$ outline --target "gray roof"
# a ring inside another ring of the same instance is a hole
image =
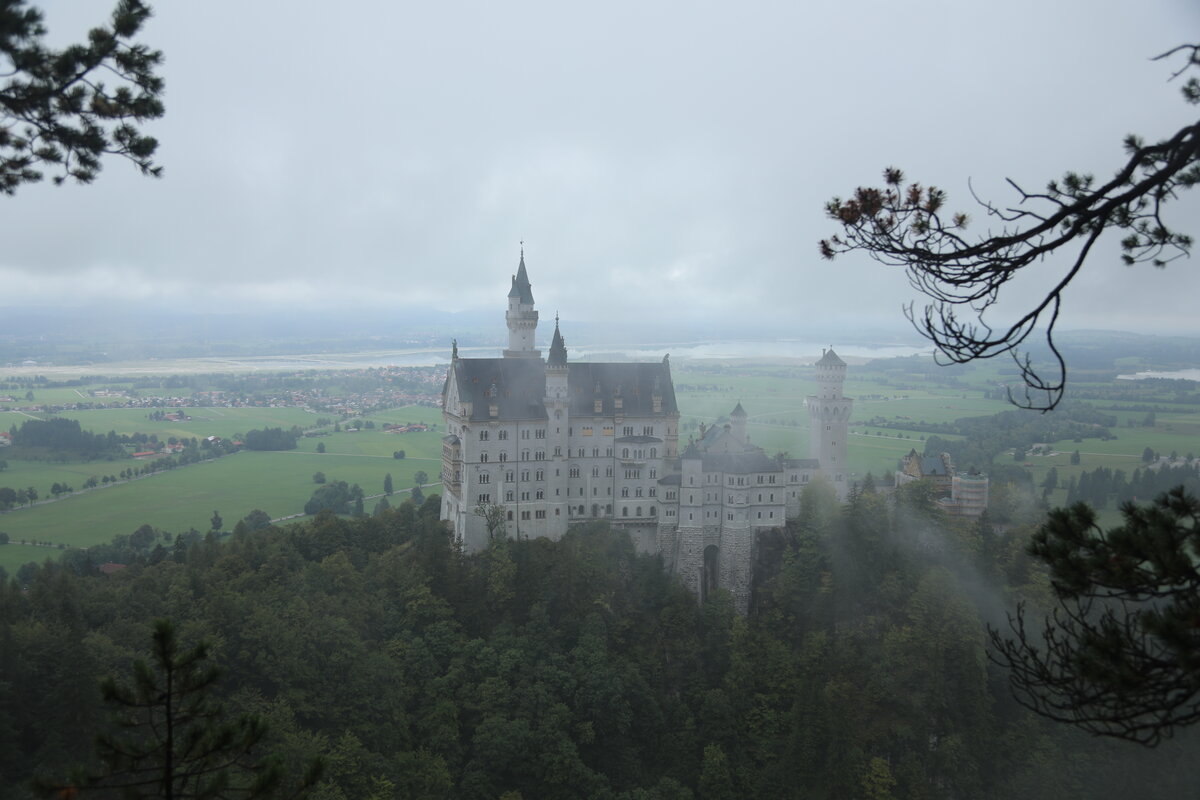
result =
[[[818,366],[846,366],[846,363],[841,358],[837,356],[832,347],[828,348],[830,349],[824,351],[821,359],[815,364]]]
[[[668,363],[597,363],[581,362],[568,364],[569,414],[579,417],[596,416],[595,399],[602,400],[601,416],[614,416],[617,396],[622,400],[621,414],[628,417],[646,417],[679,413]],[[461,358],[450,367],[456,379],[460,400],[473,404],[471,420],[490,420],[489,404],[494,401],[498,406],[498,418],[505,420],[548,418],[543,402],[545,395],[545,366],[540,359],[512,358],[467,359]],[[661,395],[661,412],[653,412],[653,396],[656,391]],[[494,385],[496,391],[494,399],[489,395]]]
[[[551,366],[564,366],[567,362],[567,352],[565,346],[565,341],[560,332],[557,317],[555,323],[555,328],[549,353],[547,360],[547,364]]]
[[[921,471],[922,475],[948,475],[945,464],[940,456],[927,456],[922,458],[921,467]]]
[[[523,256],[522,252],[517,274],[512,278],[512,287],[509,293],[508,297],[518,297],[521,303],[527,305],[534,305],[534,300],[531,290],[531,285],[528,278]]]
[[[784,459],[783,466],[787,468],[806,469],[819,469],[820,464],[818,459],[805,458],[807,459]]]
[[[779,462],[765,454],[761,450],[738,453],[714,454],[703,454],[702,459],[702,469],[706,472],[720,472],[738,474],[775,472],[783,472],[782,467]]]

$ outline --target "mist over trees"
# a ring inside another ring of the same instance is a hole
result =
[[[261,745],[281,758],[286,774],[301,775],[314,756],[325,755],[327,770],[315,796],[331,800],[376,796],[495,798],[514,791],[526,797],[651,798],[707,797],[948,798],[1170,797],[1188,792],[1199,778],[1190,738],[1171,741],[1131,762],[1120,744],[1100,741],[1022,710],[1008,694],[1004,672],[985,659],[986,627],[1014,598],[1046,598],[1046,575],[1023,548],[1030,521],[990,537],[979,524],[942,517],[919,482],[906,486],[893,507],[877,492],[857,491],[843,506],[817,488],[806,490],[805,514],[786,528],[762,537],[752,614],[740,618],[723,592],[701,606],[651,557],[636,554],[627,535],[600,524],[573,529],[561,542],[496,540],[483,552],[466,557],[438,521],[440,497],[349,520],[325,513],[287,529],[244,530],[223,542],[215,536],[140,537],[29,569],[0,587],[0,704],[8,711],[0,728],[0,783],[22,790],[34,768],[55,776],[89,763],[107,718],[96,680],[129,674],[131,658],[144,651],[153,619],[170,618],[184,644],[206,639],[224,677],[212,687],[215,701],[260,716],[269,728]],[[97,565],[114,559],[130,565],[114,575],[99,575]]]

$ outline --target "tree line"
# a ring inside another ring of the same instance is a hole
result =
[[[37,768],[48,781],[78,768],[101,769],[94,736],[113,732],[98,680],[129,675],[131,659],[146,651],[154,619],[172,619],[182,648],[204,641],[225,675],[211,690],[218,701],[258,715],[270,728],[260,745],[296,776],[319,754],[326,759],[325,777],[312,794],[322,800],[380,797],[725,798],[749,796],[847,798],[1167,797],[1200,778],[1182,738],[1128,764],[1120,744],[1099,742],[1025,712],[1009,697],[1002,672],[985,658],[985,624],[1017,597],[1045,598],[1045,575],[1023,549],[1031,528],[1025,520],[996,535],[982,525],[943,517],[922,481],[901,488],[894,504],[869,489],[841,505],[819,488],[808,489],[801,518],[761,540],[751,616],[739,617],[722,591],[700,606],[652,556],[638,555],[626,534],[601,523],[573,529],[563,540],[496,541],[483,553],[464,555],[438,518],[440,498],[401,503],[374,516],[345,519],[326,513],[288,528],[240,526],[231,537],[144,531],[99,550],[67,552],[62,562],[32,565],[0,588],[0,780],[19,796]],[[111,576],[97,572],[109,560],[129,565]]]

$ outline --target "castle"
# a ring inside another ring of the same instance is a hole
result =
[[[846,364],[829,348],[816,364],[818,392],[806,400],[811,420],[810,459],[774,458],[748,441],[746,413],[738,402],[727,424],[701,428],[701,436],[679,449],[679,414],[668,357],[654,363],[570,362],[557,318],[547,357],[534,347],[538,317],[523,253],[507,299],[508,347],[500,358],[460,358],[455,343],[442,397],[444,423],[441,515],[468,551],[485,549],[491,536],[559,538],[573,524],[602,519],[628,531],[640,551],[661,553],[666,566],[700,599],[717,588],[729,590],[740,611],[749,607],[755,533],[779,526],[799,513],[801,489],[820,474],[830,481],[840,497],[846,496],[846,443],[852,400],[842,395]]]

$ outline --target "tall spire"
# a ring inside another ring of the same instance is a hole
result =
[[[556,325],[548,355],[547,364],[554,367],[565,367],[567,363],[567,353],[564,339],[561,334],[559,327],[559,318],[556,313],[555,321]]]
[[[531,285],[528,278],[523,255],[523,244],[522,242],[519,266],[517,274],[512,278],[512,287],[508,296],[518,298],[521,303],[527,305],[534,305],[534,300],[531,290]]]
[[[534,347],[538,317],[525,264],[522,244],[518,272],[512,278],[512,286],[507,298],[506,322],[509,333],[509,346],[504,352],[504,357],[529,358],[540,358],[540,352]]]

